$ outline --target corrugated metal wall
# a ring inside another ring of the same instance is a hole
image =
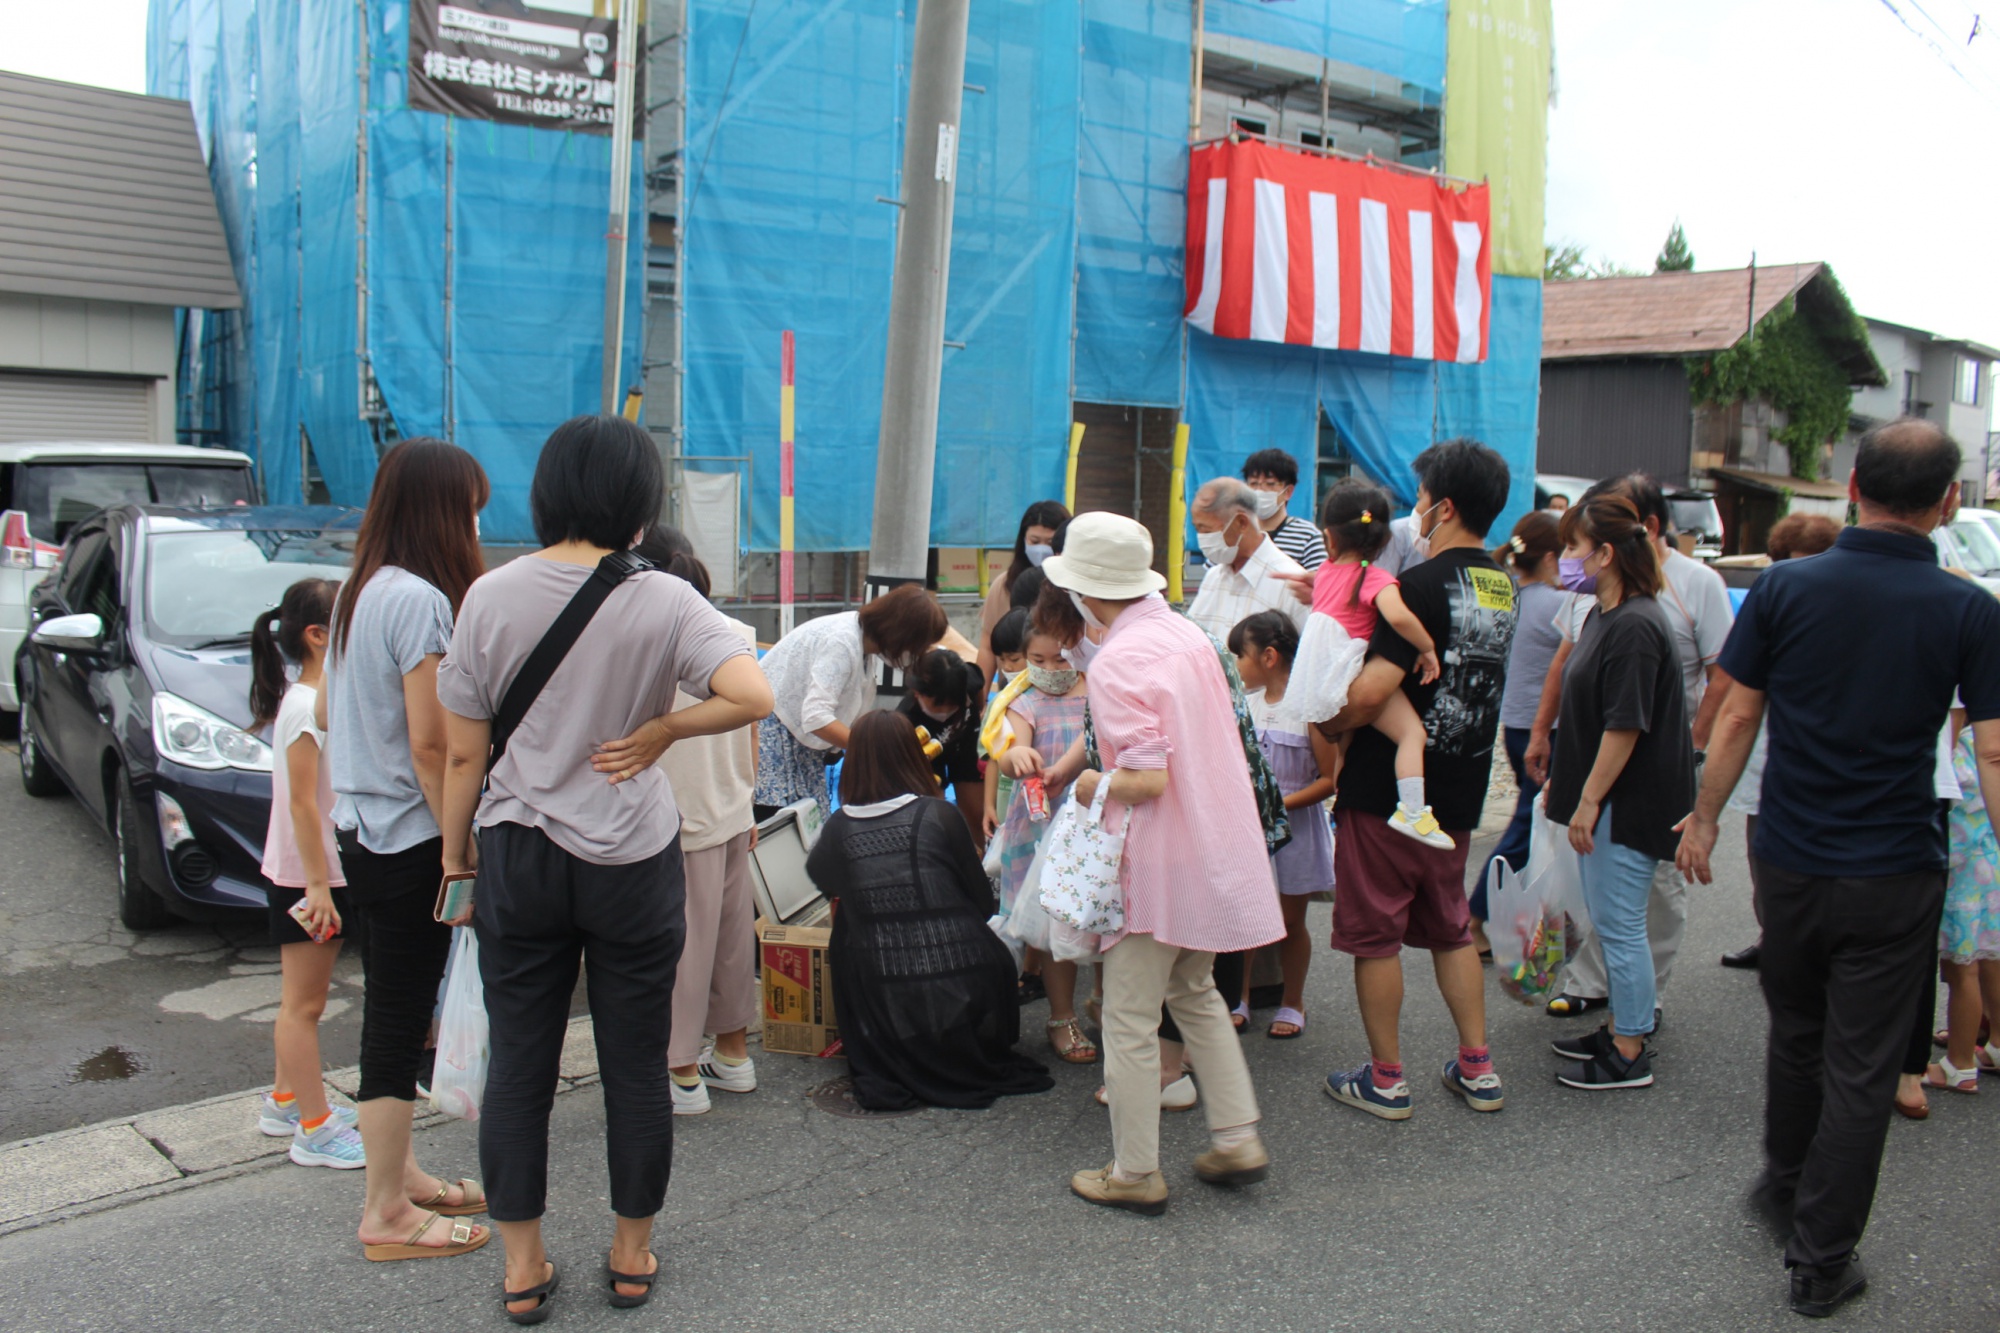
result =
[[[1542,363],[1537,466],[1540,472],[1599,478],[1643,469],[1667,484],[1684,485],[1689,481],[1691,442],[1690,400],[1685,370],[1679,358]]]

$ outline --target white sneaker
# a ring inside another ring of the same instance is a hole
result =
[[[322,1166],[340,1170],[359,1169],[366,1166],[365,1150],[358,1133],[336,1115],[332,1115],[315,1131],[308,1133],[301,1128],[295,1129],[289,1151],[290,1161],[303,1166]]]
[[[1455,841],[1444,832],[1436,819],[1430,806],[1426,805],[1413,816],[1400,806],[1387,822],[1390,828],[1430,847],[1442,850],[1454,850]]]
[[[297,1128],[300,1118],[296,1102],[289,1108],[281,1108],[270,1094],[265,1094],[261,1101],[257,1127],[262,1134],[271,1137],[291,1137]],[[353,1106],[335,1105],[330,1107],[333,1118],[353,1128],[358,1123],[358,1113]]]
[[[685,1087],[676,1080],[670,1078],[673,1114],[677,1116],[707,1114],[711,1109],[711,1101],[707,1087],[699,1082],[694,1087]]]
[[[712,1049],[703,1051],[698,1064],[700,1078],[706,1087],[733,1093],[750,1093],[758,1087],[754,1060],[746,1058],[741,1064],[726,1064],[717,1057]]]

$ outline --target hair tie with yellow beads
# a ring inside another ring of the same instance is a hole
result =
[[[1364,524],[1372,523],[1372,511],[1364,510],[1357,521]]]

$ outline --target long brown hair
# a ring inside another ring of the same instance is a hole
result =
[[[1566,547],[1582,541],[1593,547],[1608,546],[1621,588],[1621,601],[1637,595],[1658,595],[1664,583],[1658,553],[1634,502],[1620,495],[1602,494],[1571,507],[1564,514],[1559,527]]]
[[[903,795],[936,796],[940,787],[918,741],[912,720],[898,712],[879,710],[864,714],[852,727],[840,778],[840,794],[843,804],[870,804]]]
[[[398,442],[380,461],[357,538],[352,570],[336,603],[332,633],[333,649],[344,653],[355,606],[371,578],[384,566],[403,567],[446,594],[455,615],[470,585],[485,571],[474,518],[491,496],[489,479],[471,454],[453,444],[424,436]]]

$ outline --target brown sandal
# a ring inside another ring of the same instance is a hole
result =
[[[428,1212],[424,1221],[404,1243],[364,1244],[364,1255],[367,1260],[380,1262],[437,1257],[451,1257],[468,1253],[483,1247],[491,1239],[492,1231],[487,1227],[456,1221],[451,1226],[449,1244],[442,1246],[423,1245],[419,1243],[423,1235],[441,1218],[438,1212]]]
[[[1099,1058],[1099,1050],[1088,1038],[1076,1016],[1063,1020],[1050,1020],[1045,1024],[1051,1047],[1061,1060],[1077,1065],[1095,1063]],[[1059,1034],[1067,1034],[1067,1045],[1059,1043],[1057,1039]]]
[[[410,1201],[416,1206],[434,1211],[438,1216],[451,1217],[474,1216],[486,1212],[487,1200],[483,1190],[479,1191],[477,1199],[473,1198],[473,1192],[479,1189],[478,1184],[468,1179],[462,1178],[454,1183],[441,1182],[437,1192],[427,1199]],[[457,1205],[447,1205],[443,1202],[455,1184],[460,1189],[465,1201]]]

